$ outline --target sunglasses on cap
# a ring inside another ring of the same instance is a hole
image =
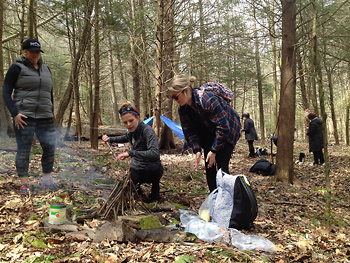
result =
[[[182,92],[183,91],[180,92],[176,95],[171,96],[172,99],[176,101],[178,101],[179,97],[179,96]]]
[[[119,110],[119,114],[122,115],[126,113],[133,113],[137,115],[140,115],[134,110],[133,106],[129,105],[129,106],[124,107]]]

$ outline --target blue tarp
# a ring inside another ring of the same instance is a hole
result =
[[[144,123],[149,125],[152,126],[153,122],[153,120],[154,116],[151,117],[143,121]]]
[[[162,116],[160,117],[167,126],[182,140],[184,137],[183,131],[181,126],[175,122],[164,116]]]
[[[182,140],[184,137],[183,131],[181,126],[175,122],[164,116],[162,116],[160,117],[165,124]],[[153,120],[154,116],[152,116],[152,117],[143,121],[146,124],[151,125],[153,124]]]

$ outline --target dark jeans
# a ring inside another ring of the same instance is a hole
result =
[[[51,173],[53,167],[54,161],[54,157],[56,141],[56,136],[53,119],[38,119],[28,118],[24,121],[28,124],[22,129],[18,129],[15,127],[15,132],[17,144],[16,165],[17,173],[19,177],[23,177],[28,176],[29,160],[32,143],[34,135],[35,134],[41,145],[43,152],[41,161],[43,173]]]
[[[313,152],[314,158],[314,164],[323,164],[325,162],[322,150],[318,151]]]
[[[253,147],[254,140],[248,140],[247,143],[248,141],[249,151],[249,157],[254,157],[256,156],[254,146]]]
[[[211,168],[207,168],[208,163],[206,162],[205,162],[206,176],[208,185],[210,192],[211,192],[217,188],[216,179],[217,170],[221,168],[224,172],[229,173],[229,162],[234,148],[232,144],[228,143],[226,143],[224,147],[217,151],[216,156],[216,165],[212,166]],[[208,154],[210,150],[210,147],[205,147],[204,150],[204,157],[206,161],[206,159]]]
[[[133,180],[134,185],[145,183],[152,183],[152,187],[151,194],[150,198],[155,200],[159,199],[159,194],[160,188],[159,183],[161,178],[163,174],[163,166],[155,163],[150,163],[149,165],[145,167],[146,168],[142,170],[138,170],[130,169],[130,174],[132,182]]]

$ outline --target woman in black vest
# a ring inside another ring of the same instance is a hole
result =
[[[250,118],[250,114],[248,113],[244,113],[243,115],[242,113],[242,118],[244,121],[244,129],[241,130],[245,132],[245,139],[247,140],[249,148],[249,156],[247,157],[254,157],[256,156],[255,151],[253,144],[254,140],[258,140],[257,133],[254,125],[254,121]]]
[[[30,184],[28,178],[29,158],[34,134],[35,134],[43,150],[42,161],[41,159],[43,175],[39,183],[39,187],[44,189],[55,190],[57,189],[50,176],[54,162],[55,145],[56,137],[53,118],[54,117],[53,102],[53,87],[50,69],[41,61],[41,46],[39,41],[35,39],[28,39],[21,44],[24,51],[24,57],[17,59],[15,63],[11,65],[5,77],[3,88],[3,98],[13,118],[17,144],[16,165],[16,169],[22,185],[20,189],[20,193],[30,193],[33,188]]]

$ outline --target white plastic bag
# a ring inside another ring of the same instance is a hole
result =
[[[192,219],[187,225],[184,231],[187,232],[194,234],[198,238],[206,242],[210,243],[214,242],[215,243],[221,243],[228,244],[229,242],[229,234],[227,230],[216,223],[210,222],[205,222],[204,220],[200,219]]]
[[[181,223],[185,228],[188,223],[189,222],[193,219],[201,219],[199,215],[195,212],[190,210],[180,209],[179,208],[180,214],[180,219]]]
[[[268,252],[276,252],[277,250],[274,244],[266,238],[256,235],[246,235],[238,231],[237,229],[229,228],[229,230],[231,234],[231,241],[232,245],[233,245],[239,249],[244,250],[260,250]]]

